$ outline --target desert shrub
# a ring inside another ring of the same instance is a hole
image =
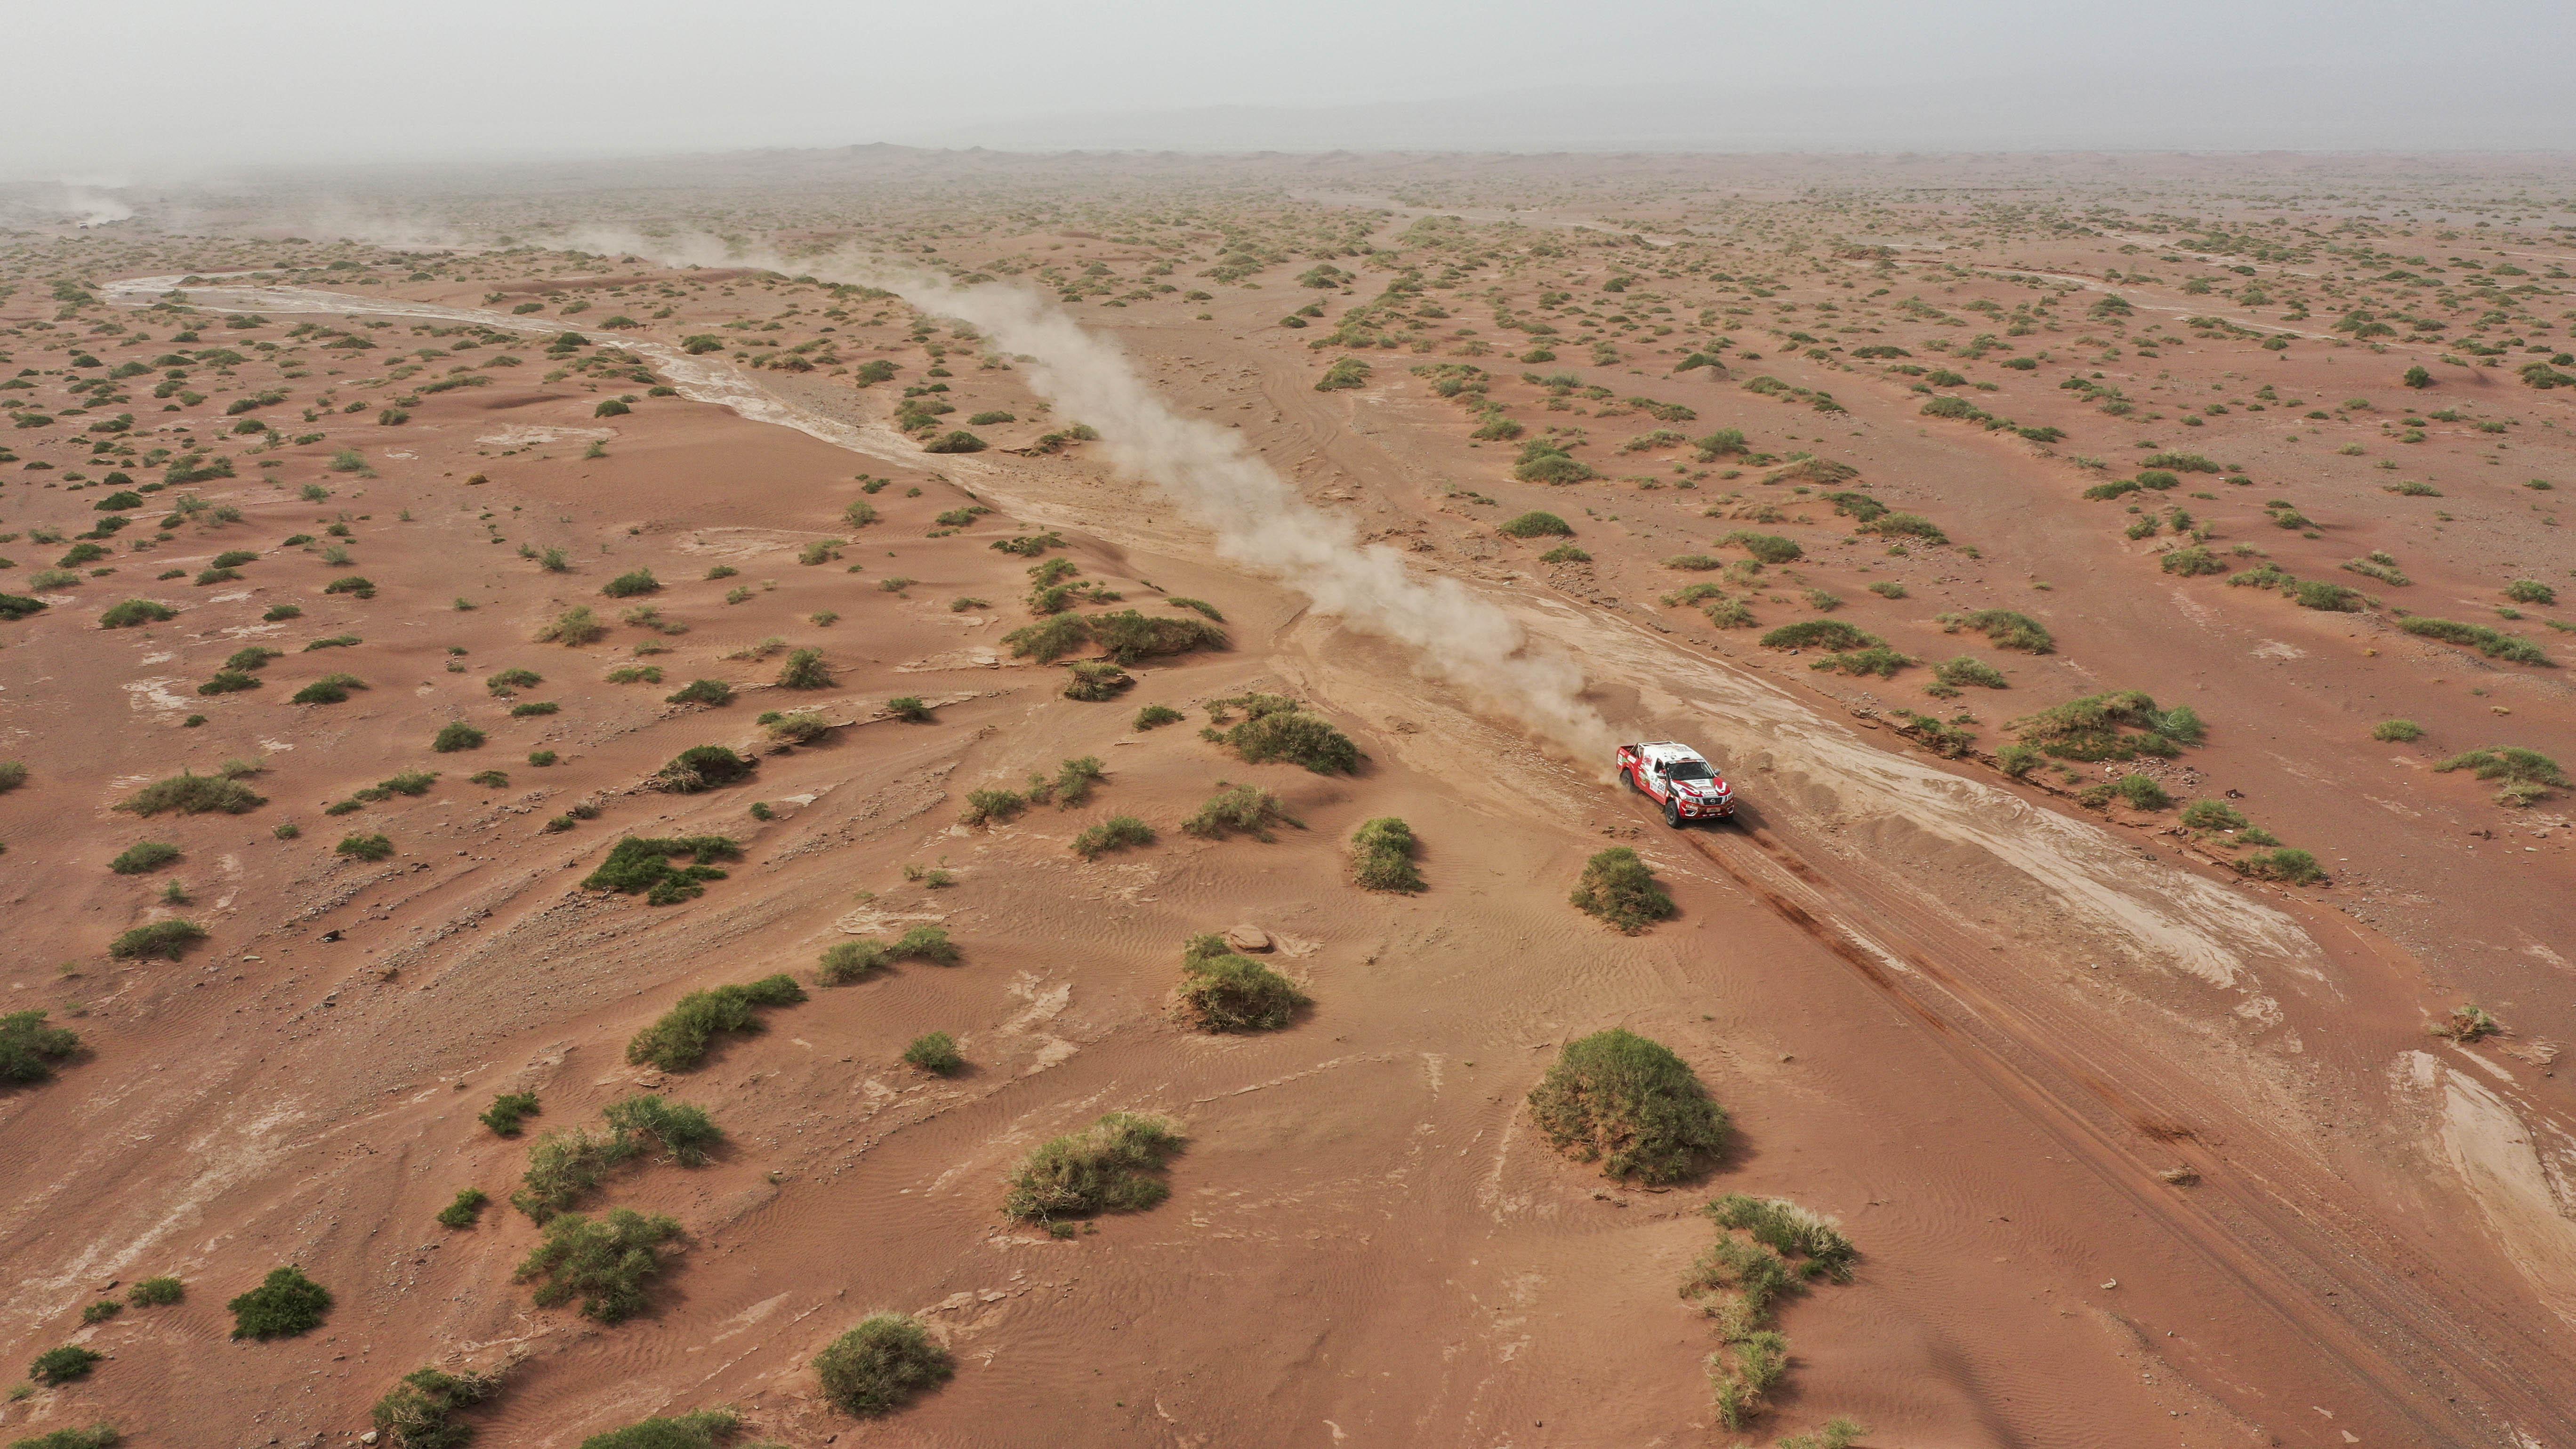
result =
[[[1231,647],[1226,633],[1207,620],[1149,616],[1132,609],[1093,615],[1088,621],[1092,638],[1103,648],[1105,656],[1116,664],[1132,666],[1148,658],[1163,657],[1199,650],[1221,650]]]
[[[983,451],[988,445],[973,433],[962,430],[953,430],[923,446],[923,452],[934,454],[959,454]]]
[[[1575,532],[1564,519],[1555,514],[1542,511],[1530,511],[1497,526],[1497,531],[1506,536],[1523,539],[1547,536],[1570,537]]]
[[[519,1192],[513,1193],[512,1204],[541,1224],[572,1207],[600,1185],[610,1170],[640,1154],[642,1147],[629,1132],[616,1131],[597,1137],[582,1129],[547,1134],[532,1145]]]
[[[176,617],[178,611],[153,601],[137,599],[128,599],[110,607],[100,615],[100,625],[104,628],[123,628],[164,621]]]
[[[658,1416],[584,1439],[579,1449],[714,1449],[734,1437],[743,1425],[740,1415],[729,1408],[713,1408],[674,1417]]]
[[[954,1373],[954,1360],[915,1319],[895,1314],[877,1314],[836,1339],[813,1360],[826,1398],[841,1411],[858,1417],[879,1417],[901,1407],[916,1395],[947,1381]]]
[[[1297,702],[1278,696],[1253,695],[1220,702],[1244,707],[1250,712],[1245,720],[1214,736],[1216,741],[1233,748],[1249,763],[1284,761],[1297,764],[1316,774],[1356,773],[1363,755],[1346,735],[1323,719],[1304,712]]]
[[[2314,580],[2298,580],[2290,583],[2286,591],[2299,606],[2322,611],[2341,612],[2360,612],[2366,600],[2359,592],[2336,583]]]
[[[176,847],[162,842],[144,841],[129,847],[110,861],[109,868],[115,874],[132,875],[145,873],[182,858],[182,852]]]
[[[768,711],[758,717],[757,722],[773,740],[797,744],[807,743],[827,733],[833,726],[821,713],[809,710],[789,712]]]
[[[1382,817],[1366,821],[1352,837],[1352,866],[1355,880],[1363,889],[1398,892],[1417,892],[1427,888],[1414,862],[1419,843],[1404,820],[1394,817]]]
[[[1946,632],[1957,632],[1963,628],[1984,634],[1995,647],[2020,650],[2036,654],[2045,654],[2053,651],[2053,637],[2048,630],[2027,616],[2008,610],[1989,609],[1957,614],[1945,614],[1937,617]]]
[[[1784,537],[1736,531],[1719,540],[1719,546],[1740,545],[1753,557],[1766,564],[1777,565],[1795,561],[1803,556],[1803,550],[1796,542]]]
[[[1561,442],[1543,438],[1532,440],[1525,444],[1514,466],[1514,478],[1523,482],[1562,485],[1582,482],[1599,476],[1593,468],[1571,456]]]
[[[13,1441],[9,1449],[113,1449],[124,1441],[118,1431],[111,1424],[99,1423],[86,1428],[61,1428],[36,1436]]]
[[[602,595],[612,598],[627,598],[656,592],[662,587],[649,569],[637,569],[614,577],[601,587]]]
[[[1170,1188],[1157,1173],[1184,1143],[1175,1123],[1156,1115],[1114,1111],[1076,1133],[1046,1142],[1031,1152],[1013,1178],[1003,1201],[1006,1214],[1025,1220],[1044,1220],[1148,1209],[1166,1199]]]
[[[698,793],[732,785],[748,779],[757,771],[758,761],[754,756],[738,755],[726,746],[707,745],[684,750],[656,773],[657,788],[673,793]]]
[[[369,687],[355,676],[345,673],[330,673],[317,678],[300,689],[292,696],[290,702],[298,704],[335,704],[347,701],[351,690],[364,690]]]
[[[1007,822],[1027,809],[1028,799],[1021,793],[1009,790],[988,788],[970,791],[966,798],[966,808],[960,817],[960,823],[972,827],[982,827],[998,822]]]
[[[885,709],[890,717],[908,723],[928,723],[934,720],[932,709],[919,696],[900,696],[891,698],[886,702]]]
[[[732,696],[731,686],[723,681],[708,679],[698,679],[667,697],[665,702],[675,704],[692,703],[716,706],[730,703]]]
[[[167,1306],[181,1302],[185,1295],[184,1285],[180,1279],[170,1276],[155,1276],[138,1281],[129,1293],[128,1302],[139,1307]]]
[[[2525,640],[2488,627],[2423,616],[2409,616],[2398,621],[2399,627],[2409,633],[2477,649],[2488,657],[2545,666],[2553,663],[2543,650]]]
[[[542,677],[531,670],[515,667],[499,671],[487,677],[485,683],[488,692],[497,696],[504,696],[519,688],[534,687],[542,682]]]
[[[2179,818],[2185,828],[2205,831],[2240,830],[2251,824],[2241,811],[2221,800],[2200,799],[2185,806]]]
[[[1186,717],[1181,711],[1157,704],[1145,706],[1139,711],[1132,724],[1133,729],[1141,732],[1180,721]]]
[[[84,1306],[81,1316],[84,1325],[94,1325],[108,1321],[122,1313],[124,1306],[121,1302],[110,1299],[98,1299]]]
[[[605,1324],[615,1324],[644,1311],[649,1306],[648,1287],[662,1267],[662,1248],[683,1235],[679,1223],[670,1217],[617,1208],[598,1220],[567,1212],[546,1222],[543,1240],[515,1270],[516,1282],[540,1281],[534,1297],[538,1306],[551,1307],[579,1299],[583,1315]]]
[[[29,772],[24,762],[13,760],[0,760],[0,793],[7,793],[23,786],[28,778]],[[131,801],[127,805],[116,808],[130,808]]]
[[[1814,1278],[1847,1283],[1856,1251],[1835,1222],[1781,1199],[1756,1199],[1731,1193],[1706,1207],[1720,1235],[1696,1261],[1680,1285],[1681,1296],[1701,1308],[1719,1327],[1722,1347],[1708,1360],[1714,1407],[1723,1426],[1737,1431],[1763,1407],[1763,1395],[1784,1376],[1788,1361],[1786,1338],[1763,1326],[1776,1299],[1799,1292]],[[1840,1449],[1859,1436],[1859,1427],[1837,1419],[1820,1440],[1782,1441],[1809,1449],[1820,1443]]]
[[[2374,724],[2370,736],[2377,742],[2411,742],[2421,738],[2425,732],[2422,726],[2410,720],[2402,719],[2391,719]]]
[[[376,862],[390,857],[394,852],[391,842],[383,834],[367,835],[352,835],[344,838],[335,848],[335,853],[365,862]]]
[[[1971,685],[1995,689],[2008,688],[2008,681],[2000,670],[1970,655],[1963,654],[1935,666],[1934,673],[1940,683],[1956,687]]]
[[[799,1004],[807,998],[802,988],[788,975],[778,974],[753,982],[687,993],[665,1014],[630,1040],[625,1056],[630,1065],[649,1064],[667,1072],[691,1071],[700,1066],[717,1033],[750,1034],[763,1027],[753,1008]]]
[[[1661,1044],[1616,1027],[1570,1042],[1527,1100],[1535,1123],[1557,1149],[1586,1161],[1603,1160],[1605,1176],[1660,1186],[1697,1174],[1727,1143],[1728,1119],[1685,1062]]]
[[[79,1049],[79,1038],[71,1030],[47,1025],[46,1009],[32,1009],[0,1015],[0,1084],[17,1085],[48,1080],[55,1064],[73,1055]]]
[[[740,857],[740,848],[734,840],[719,836],[648,838],[630,836],[619,839],[602,865],[581,883],[583,888],[646,895],[649,905],[668,905],[703,895],[703,881],[725,878],[726,874],[710,862]],[[691,855],[693,864],[674,868],[670,856]]]
[[[42,611],[50,606],[39,598],[0,593],[0,620],[11,621],[22,620]]]
[[[555,642],[571,647],[582,647],[596,642],[605,636],[608,627],[598,620],[588,605],[577,605],[565,610],[534,636],[538,642]]]
[[[1948,543],[1945,532],[1931,521],[1915,514],[1904,512],[1891,512],[1858,526],[1857,531],[1892,537],[1913,537],[1932,544]]]
[[[1751,446],[1742,430],[1735,428],[1721,428],[1695,441],[1694,445],[1699,451],[1701,461],[1714,461],[1724,456],[1748,453]]]
[[[2144,775],[2130,773],[2112,784],[2112,791],[2133,808],[2141,810],[2161,810],[2171,805],[2171,797],[2155,779]]]
[[[2462,753],[2434,766],[2437,773],[2470,769],[2480,781],[2503,782],[2496,802],[2510,806],[2525,806],[2547,797],[2552,789],[2570,788],[2570,781],[2552,757],[2524,747],[2488,746]]]
[[[1065,655],[1088,645],[1092,640],[1091,623],[1082,615],[1059,614],[1005,635],[1002,642],[1009,647],[1014,657],[1029,657],[1042,664],[1052,662]]]
[[[1837,650],[1858,650],[1881,646],[1885,642],[1847,623],[1826,619],[1811,619],[1776,628],[1763,635],[1759,641],[1763,647],[1782,650],[1815,647]]]
[[[198,694],[207,696],[246,691],[263,687],[263,683],[257,676],[237,670],[220,670],[196,689]]]
[[[953,1038],[948,1032],[934,1031],[917,1038],[906,1047],[900,1057],[906,1064],[935,1075],[948,1076],[964,1068],[965,1060],[957,1049]]]
[[[1899,669],[1919,661],[1880,644],[1863,650],[1827,654],[1810,665],[1811,669],[1859,676],[1876,675],[1883,678],[1892,678]]]
[[[486,740],[484,732],[461,721],[452,721],[441,728],[433,740],[431,747],[435,752],[449,753],[482,747]]]
[[[1572,904],[1628,934],[1635,934],[1654,922],[1672,918],[1678,910],[1649,867],[1630,847],[1614,847],[1591,856],[1570,898]]]
[[[112,958],[138,960],[154,959],[179,960],[190,946],[205,939],[208,934],[203,928],[185,920],[170,919],[151,923],[125,931],[110,942],[109,953]]]
[[[452,1229],[461,1229],[474,1226],[489,1201],[488,1194],[477,1188],[468,1187],[459,1191],[451,1202],[434,1216],[437,1222]]]
[[[1036,802],[1052,798],[1060,809],[1076,808],[1088,802],[1093,791],[1105,777],[1105,767],[1097,757],[1085,756],[1062,761],[1054,779],[1031,791],[1031,799]]]
[[[1285,978],[1262,963],[1229,951],[1220,937],[1205,934],[1186,942],[1183,953],[1183,978],[1177,995],[1181,1012],[1201,1031],[1232,1032],[1275,1030],[1289,1025],[1306,998]]]
[[[66,1345],[40,1353],[32,1360],[28,1376],[36,1382],[50,1387],[76,1381],[87,1376],[97,1362],[103,1361],[105,1356],[83,1347]]]
[[[1074,661],[1067,666],[1067,680],[1061,697],[1081,702],[1108,702],[1135,684],[1134,678],[1113,662],[1100,661]]]
[[[820,689],[832,687],[834,678],[825,664],[820,649],[801,648],[792,651],[784,662],[776,682],[780,687],[798,689]]]
[[[1238,830],[1266,843],[1273,839],[1269,827],[1282,822],[1303,830],[1303,824],[1287,814],[1275,795],[1248,784],[1230,786],[1208,800],[1182,827],[1186,833],[1208,839],[1222,839]]]
[[[350,575],[335,579],[325,585],[323,591],[326,595],[347,594],[363,599],[372,599],[377,591],[371,581],[361,576]]]
[[[2257,853],[2232,862],[2235,869],[2248,876],[2298,885],[2311,884],[2326,877],[2311,853],[2301,849],[2281,848]]]
[[[332,1294],[291,1265],[273,1269],[259,1286],[234,1298],[226,1306],[236,1319],[231,1337],[263,1339],[299,1336],[319,1326],[334,1304]]]
[[[479,1120],[497,1135],[504,1137],[518,1136],[521,1131],[523,1118],[540,1112],[539,1100],[535,1093],[507,1093],[497,1095],[491,1107],[479,1115]]]
[[[1551,564],[1591,562],[1591,554],[1577,546],[1569,543],[1559,545],[1539,555],[1541,562]]]
[[[2544,583],[2529,579],[2517,579],[2508,583],[2504,590],[2505,596],[2513,602],[2546,606],[2556,603],[2554,588]]]
[[[2143,754],[2171,757],[2182,747],[2199,744],[2206,730],[2195,713],[2186,706],[2161,711],[2150,697],[2138,691],[2123,691],[2079,698],[2008,723],[2024,743],[2048,755],[2075,761],[2129,760]]]
[[[1370,364],[1359,359],[1346,357],[1330,365],[1314,385],[1315,390],[1322,391],[1353,389],[1364,386],[1369,382],[1372,372]]]
[[[1076,835],[1069,847],[1087,860],[1094,860],[1110,850],[1138,847],[1154,843],[1156,836],[1151,827],[1136,817],[1120,815],[1086,828]]]
[[[2463,1044],[2471,1043],[2503,1031],[2503,1025],[2483,1007],[2473,1004],[2465,1004],[2451,1010],[2443,1019],[2427,1024],[2428,1034]]]
[[[2204,546],[2195,544],[2166,553],[2161,560],[2161,567],[2165,572],[2185,577],[2203,576],[2227,572],[2227,564]]]
[[[497,1395],[503,1380],[498,1372],[449,1373],[427,1366],[407,1375],[372,1407],[372,1422],[386,1449],[463,1449],[474,1437],[473,1426],[458,1419],[460,1413]]]

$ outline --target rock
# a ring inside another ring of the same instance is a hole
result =
[[[357,1437],[361,1445],[375,1445],[379,1440],[379,1432],[371,1429]]]
[[[1223,933],[1223,940],[1230,949],[1239,952],[1266,952],[1273,948],[1272,938],[1261,928],[1246,924],[1230,928]]]

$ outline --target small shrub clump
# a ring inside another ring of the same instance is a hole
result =
[[[0,1085],[25,1085],[50,1079],[54,1065],[73,1055],[80,1047],[78,1035],[67,1029],[47,1025],[47,1010],[39,1008],[0,1015]]]
[[[185,773],[146,785],[114,808],[147,817],[165,812],[185,814],[217,813],[242,814],[268,802],[237,780],[214,776],[201,777]]]
[[[658,1416],[584,1439],[578,1449],[714,1449],[732,1439],[742,1428],[741,1416],[729,1408],[712,1408],[674,1417]]]
[[[488,1194],[477,1188],[468,1187],[459,1191],[451,1202],[435,1215],[435,1220],[443,1226],[453,1229],[464,1229],[475,1225],[489,1200]]]
[[[1303,823],[1288,815],[1275,795],[1248,784],[1230,786],[1211,798],[1181,827],[1186,833],[1208,839],[1222,839],[1235,832],[1246,833],[1265,843],[1274,840],[1269,827],[1280,822],[1302,830]]]
[[[603,864],[581,883],[583,888],[646,895],[649,905],[667,905],[704,895],[702,882],[727,877],[710,862],[740,857],[739,843],[721,835],[671,838],[624,837],[618,841]],[[673,867],[670,857],[689,854],[694,863],[685,867]]]
[[[129,847],[111,860],[108,866],[113,873],[127,875],[143,874],[180,859],[183,853],[176,847],[163,842],[145,841]]]
[[[36,1382],[50,1387],[76,1381],[86,1376],[97,1362],[103,1361],[104,1355],[83,1347],[67,1345],[39,1353],[32,1361],[29,1370],[29,1377]]]
[[[491,1107],[479,1115],[478,1120],[498,1136],[515,1137],[521,1133],[524,1117],[540,1114],[539,1098],[533,1093],[504,1093],[496,1096]]]
[[[1724,1427],[1736,1431],[1764,1408],[1763,1395],[1784,1376],[1788,1361],[1786,1337],[1764,1326],[1777,1299],[1801,1292],[1814,1280],[1848,1283],[1857,1251],[1836,1223],[1786,1200],[1728,1194],[1705,1208],[1720,1236],[1694,1264],[1680,1286],[1680,1294],[1716,1322],[1722,1345],[1707,1362],[1716,1411]],[[1859,1436],[1859,1427],[1838,1419],[1807,1445],[1846,1446]]]
[[[943,1031],[934,1031],[917,1038],[906,1047],[900,1058],[909,1066],[939,1076],[950,1076],[963,1069],[966,1064],[951,1035]]]
[[[830,987],[851,983],[901,960],[919,960],[941,965],[955,965],[962,955],[941,926],[922,926],[911,929],[892,943],[867,940],[836,942],[821,953],[817,981]]]
[[[1606,1176],[1660,1186],[1697,1174],[1726,1144],[1729,1120],[1684,1061],[1660,1044],[1617,1027],[1570,1042],[1528,1099],[1534,1121],[1557,1149],[1587,1161],[1602,1160]]]
[[[915,1396],[947,1381],[954,1374],[954,1358],[934,1341],[918,1321],[903,1315],[878,1313],[836,1339],[812,1361],[827,1399],[843,1412],[860,1417],[881,1417],[903,1406]]]
[[[451,753],[482,747],[487,740],[484,732],[461,721],[451,721],[440,729],[430,745],[434,752]]]
[[[2131,760],[2142,754],[2170,757],[2201,742],[2206,728],[2189,706],[2160,711],[2151,697],[2137,691],[2124,691],[2080,698],[2008,723],[2024,744],[2056,758],[2078,761]]]
[[[2524,747],[2490,746],[2461,753],[2433,767],[2438,773],[2470,769],[2480,781],[2502,782],[2495,801],[2506,806],[2527,806],[2547,797],[2553,789],[2570,788],[2570,781],[2553,758]]]
[[[1245,710],[1247,718],[1222,732],[1212,725],[1202,736],[1235,749],[1249,764],[1282,761],[1298,764],[1316,774],[1355,774],[1364,756],[1349,738],[1325,720],[1304,712],[1298,702],[1283,696],[1256,694],[1213,702],[1210,715],[1221,725],[1234,707]]]
[[[660,789],[673,793],[692,794],[733,785],[747,779],[757,771],[757,757],[738,755],[727,747],[710,745],[684,750],[655,774]]]
[[[226,1306],[236,1319],[231,1337],[266,1339],[298,1336],[319,1326],[334,1304],[331,1292],[311,1280],[293,1265],[272,1269],[261,1285],[231,1300]]]
[[[754,1008],[801,1004],[807,995],[791,976],[782,973],[749,983],[727,985],[686,994],[665,1015],[631,1039],[625,1055],[631,1065],[649,1064],[665,1071],[690,1071],[701,1065],[717,1033],[749,1034],[762,1029]]]
[[[1210,1032],[1274,1031],[1290,1024],[1297,1010],[1308,1001],[1287,979],[1261,963],[1231,951],[1219,935],[1199,935],[1184,943],[1183,977],[1178,994],[1181,1013],[1198,1029]]]
[[[1120,815],[1086,828],[1077,834],[1069,847],[1087,860],[1095,860],[1108,851],[1154,844],[1156,835],[1152,828],[1136,817]]]
[[[128,1300],[133,1306],[146,1307],[168,1306],[182,1301],[185,1292],[182,1280],[171,1276],[158,1276],[140,1280],[129,1293]]]
[[[1650,924],[1676,916],[1679,911],[1648,865],[1630,847],[1612,847],[1590,858],[1570,899],[1574,906],[1599,918],[1627,934],[1637,934]]]
[[[2414,721],[2404,719],[2391,719],[2374,724],[2370,734],[2374,741],[2386,743],[2405,743],[2420,739],[2426,730]]]
[[[1505,536],[1523,539],[1542,537],[1571,537],[1575,531],[1561,516],[1542,511],[1530,511],[1497,526],[1497,531]]]
[[[181,959],[187,949],[209,936],[205,929],[185,920],[169,919],[143,925],[122,933],[111,942],[109,953],[112,958],[122,960]]]
[[[502,1376],[496,1372],[467,1372],[453,1374],[426,1366],[407,1375],[372,1407],[372,1423],[387,1449],[461,1449],[474,1438],[474,1427],[458,1418],[462,1411],[492,1398],[501,1388]]]
[[[1408,893],[1427,889],[1414,860],[1419,842],[1405,821],[1394,817],[1382,817],[1366,821],[1352,837],[1352,866],[1355,881],[1364,889]]]
[[[540,1307],[554,1307],[579,1299],[581,1314],[604,1324],[616,1324],[649,1308],[648,1287],[663,1267],[662,1249],[684,1235],[677,1220],[617,1207],[598,1220],[574,1213],[559,1214],[545,1224],[543,1240],[515,1270],[515,1281],[540,1283],[533,1298]]]
[[[1112,1112],[1077,1133],[1054,1139],[1033,1150],[1013,1178],[1003,1201],[1006,1214],[1023,1220],[1040,1221],[1149,1209],[1169,1195],[1169,1186],[1157,1173],[1180,1149],[1184,1140],[1170,1120],[1151,1114]]]

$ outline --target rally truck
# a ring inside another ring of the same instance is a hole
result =
[[[1617,752],[1617,769],[1633,789],[1654,799],[1662,808],[1668,825],[1678,829],[1690,820],[1731,818],[1736,805],[1730,788],[1715,768],[1694,749],[1674,741],[1619,745]]]

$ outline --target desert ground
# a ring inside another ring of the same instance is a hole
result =
[[[2553,1069],[2576,1030],[2575,692],[2576,172],[2562,158],[1034,156],[860,148],[462,174],[317,174],[145,193],[90,224],[0,196],[0,883],[10,919],[0,1019],[0,1442],[198,1446],[374,1444],[2380,1446],[2576,1444],[2576,1102]],[[1615,1027],[1669,1050],[1727,1127],[1667,1172],[1561,1145],[1548,1095],[1570,1048]],[[1031,1154],[1120,1112],[1160,1123],[1125,1199],[1031,1208]],[[1613,773],[1613,749],[1643,739],[1695,745],[1735,788],[1736,818],[1675,827]],[[861,1406],[816,1361],[865,1320],[896,1325],[941,1371]],[[1601,853],[1630,850],[1672,910],[1612,921],[1572,899]],[[1778,1199],[1839,1225],[1790,1246],[1725,1214]],[[330,1303],[263,1328],[251,1290],[290,1267]],[[420,1424],[386,1417],[419,1369],[475,1386]],[[1211,1014],[1208,954],[1269,995],[1258,1021]],[[1389,877],[1353,841],[1392,818],[1411,836]],[[567,1274],[579,1231],[628,1233]]]

